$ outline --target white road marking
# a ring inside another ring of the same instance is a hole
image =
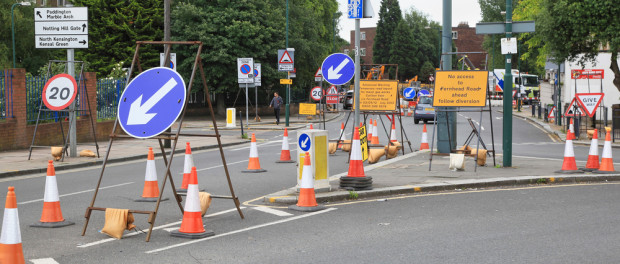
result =
[[[287,212],[267,207],[259,206],[258,207],[254,207],[254,209],[259,211],[267,213],[276,215],[277,216],[290,216],[294,215]]]
[[[268,145],[270,145],[276,143],[280,143],[281,145],[282,140],[276,140],[272,141],[269,141],[264,143],[258,144],[257,143],[257,147]],[[248,146],[232,149],[229,151],[237,151],[250,148],[251,146],[248,145]]]
[[[108,239],[104,239],[97,241],[85,244],[79,245],[76,247],[80,248],[84,248],[101,244],[112,241],[115,241],[119,239],[113,238],[106,238]],[[163,229],[167,228],[171,226],[179,225],[183,222],[182,221],[178,221],[158,226],[153,228],[153,230]],[[207,215],[204,217],[207,218],[212,217],[231,212],[236,211],[236,208],[232,208],[234,209],[230,209],[223,211]],[[123,237],[128,237],[137,235],[143,233],[133,232],[128,234],[124,234]],[[241,209],[245,209],[247,207],[240,207]],[[178,230],[178,227],[174,228]]]
[[[60,264],[57,262],[52,258],[43,258],[41,259],[34,259],[28,260],[31,262],[35,264]]]
[[[95,191],[95,189],[90,189],[88,190],[87,190],[71,193],[60,195],[59,196],[59,197],[63,197],[73,195],[80,194],[84,193],[91,192]],[[117,187],[126,185],[134,183],[135,182],[126,182],[128,183],[123,183],[115,185],[108,186],[99,188],[100,190],[105,189]],[[43,201],[43,199],[35,199],[37,200],[33,200],[17,203],[20,205],[32,203],[36,202]]]
[[[197,169],[196,171],[202,171],[216,168],[221,167],[223,167],[223,165],[218,165],[214,166],[201,169]],[[248,159],[244,160],[243,160],[235,162],[227,163],[227,165],[231,165],[240,163],[247,162],[250,160]],[[182,174],[184,173],[179,173]]]
[[[530,156],[514,156],[513,154],[513,157],[523,158],[530,159],[546,160],[557,161],[563,161],[563,159],[551,158],[534,157]],[[586,163],[586,161],[576,160],[577,163]],[[619,165],[620,165],[620,163],[614,163],[612,164]]]
[[[289,218],[267,223],[254,226],[225,233],[209,237],[198,239],[193,240],[182,243],[176,244],[161,248],[148,251],[144,252],[148,254],[154,253],[166,250],[188,245],[208,240],[218,238],[235,234],[256,229],[269,226],[287,222],[296,220],[316,215],[329,212],[338,209],[336,208],[329,208],[324,210],[323,210],[306,214],[304,214]]]

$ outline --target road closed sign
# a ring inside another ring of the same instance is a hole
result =
[[[604,93],[577,93],[576,95],[577,101],[581,107],[585,110],[586,114],[590,117],[593,117],[604,96]]]
[[[360,110],[365,111],[392,111],[396,110],[396,106],[398,95],[398,80],[380,80],[378,81],[360,81]],[[354,105],[354,109],[358,106]]]
[[[486,104],[488,77],[488,71],[438,71],[436,74],[436,80],[433,101],[433,106],[440,106],[471,107],[484,107]]]

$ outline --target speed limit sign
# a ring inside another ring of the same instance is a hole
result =
[[[310,92],[310,95],[312,99],[316,101],[320,101],[323,95],[323,91],[320,86],[315,86],[317,87],[312,88]]]
[[[74,100],[76,96],[76,89],[77,85],[76,81],[72,76],[63,73],[54,76],[45,84],[42,95],[42,99],[47,108],[51,110],[60,110],[64,109],[70,105]]]

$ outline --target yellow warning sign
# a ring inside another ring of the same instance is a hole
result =
[[[292,84],[292,79],[280,79],[280,84]]]
[[[362,80],[360,83],[360,110],[365,111],[392,111],[396,110],[396,106],[398,95],[398,80],[390,80],[368,81]]]
[[[299,114],[302,115],[316,115],[316,104],[300,103],[299,106]]]
[[[366,161],[368,158],[368,143],[366,130],[366,126],[364,125],[358,129],[360,136],[360,141],[362,156],[362,161]]]
[[[482,107],[486,105],[488,77],[488,71],[436,71],[436,83],[434,91],[433,106],[448,106],[471,107]]]

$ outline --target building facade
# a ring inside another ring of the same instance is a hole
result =
[[[363,60],[365,64],[372,64],[373,58],[373,51],[374,39],[376,35],[376,27],[369,28],[360,28],[360,56],[362,60]],[[355,31],[351,29],[350,35],[351,43],[343,48],[343,53],[347,54],[354,49],[355,43]]]

